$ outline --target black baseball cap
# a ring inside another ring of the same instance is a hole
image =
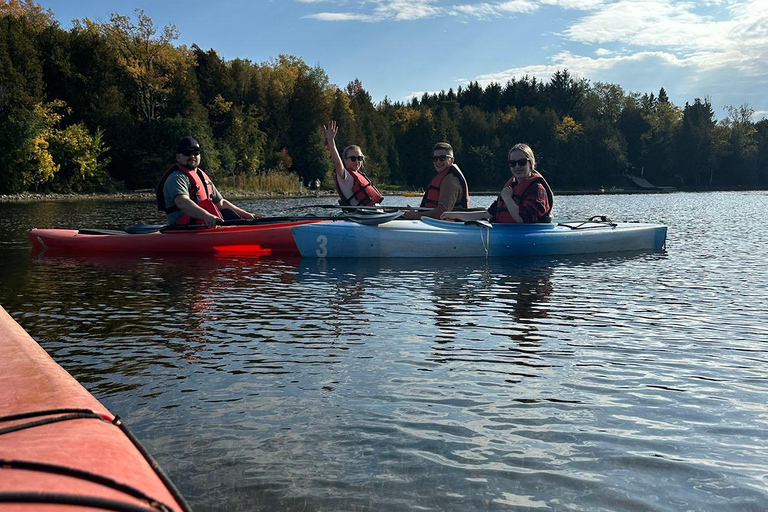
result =
[[[189,149],[200,149],[199,143],[192,137],[188,136],[183,138],[178,142],[177,147],[177,153],[181,153]]]

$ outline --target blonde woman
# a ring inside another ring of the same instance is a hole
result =
[[[471,220],[486,219],[496,223],[546,223],[551,222],[552,218],[551,214],[554,197],[551,188],[543,177],[536,169],[536,159],[533,151],[527,144],[517,143],[508,151],[508,164],[512,175],[503,188],[500,194],[486,212],[473,213],[447,212],[440,218],[467,221]]]
[[[362,170],[365,158],[360,147],[356,145],[346,146],[341,156],[336,148],[335,137],[338,131],[337,123],[332,120],[324,128],[328,145],[335,167],[334,179],[337,192],[340,198],[339,203],[345,206],[371,206],[378,205],[384,197],[375,187]]]

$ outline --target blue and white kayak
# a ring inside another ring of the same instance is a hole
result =
[[[345,222],[306,224],[293,227],[292,232],[301,256],[311,258],[406,258],[540,256],[600,253],[625,251],[662,250],[665,246],[667,227],[659,224],[641,223],[617,223],[599,216],[586,221],[573,221],[544,224],[491,224],[484,221],[467,223],[437,220],[425,217],[420,220],[395,220],[374,226]]]

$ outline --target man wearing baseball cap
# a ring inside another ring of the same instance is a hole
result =
[[[176,152],[176,162],[163,176],[157,186],[156,193],[158,208],[166,212],[168,224],[183,225],[202,224],[211,229],[225,218],[238,218],[251,219],[259,217],[244,210],[224,199],[206,173],[199,167],[201,160],[200,144],[193,137],[184,137],[178,142]]]

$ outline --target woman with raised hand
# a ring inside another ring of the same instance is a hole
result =
[[[324,128],[329,149],[335,166],[334,181],[340,198],[339,203],[344,206],[376,206],[383,200],[383,196],[375,187],[362,170],[365,158],[360,147],[356,145],[347,146],[340,155],[336,147],[335,138],[338,131],[337,123],[332,120]]]

